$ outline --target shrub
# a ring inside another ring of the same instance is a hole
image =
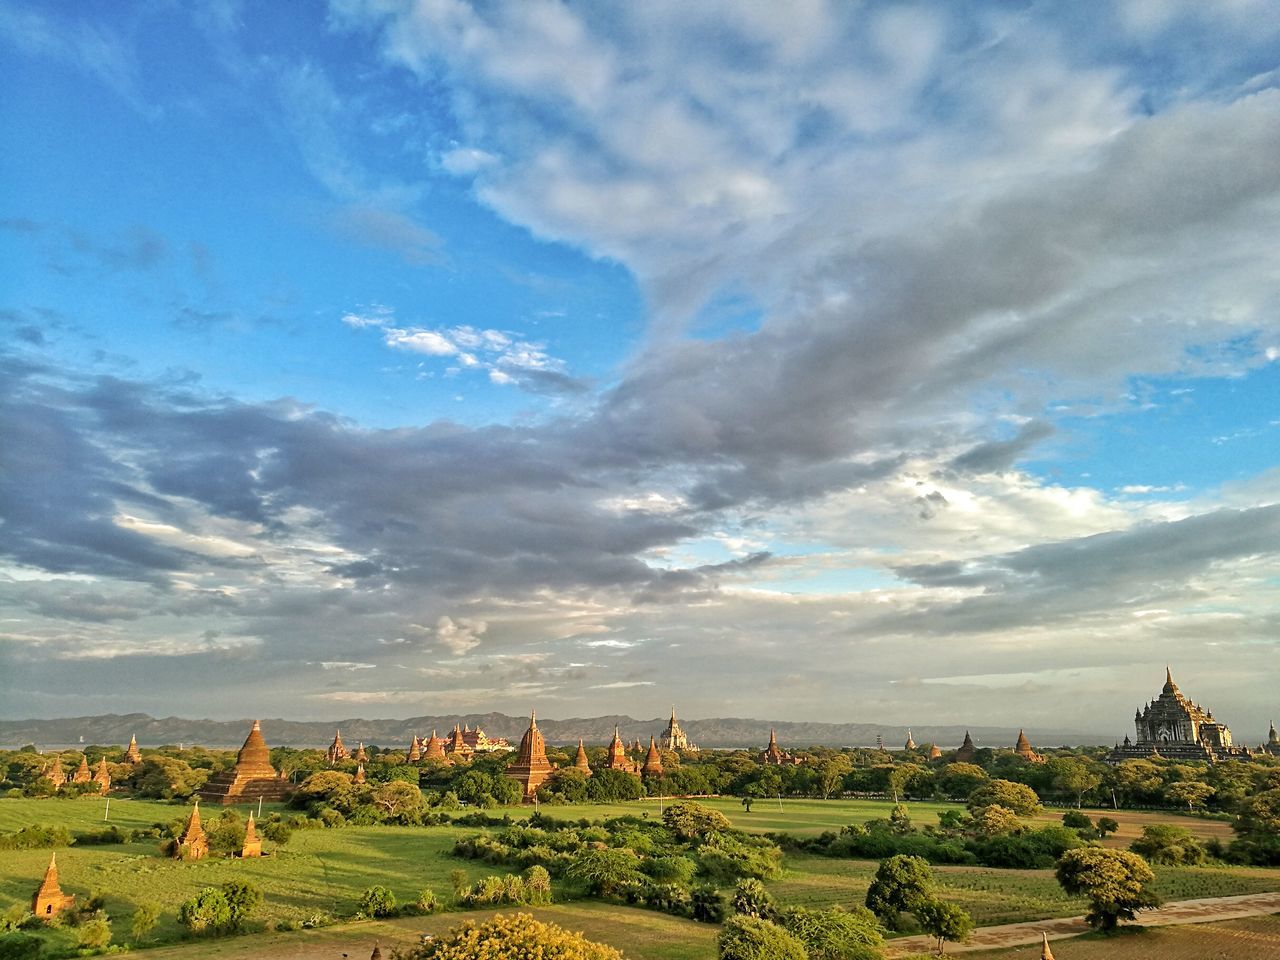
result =
[[[676,838],[686,841],[727,830],[731,827],[730,820],[718,811],[692,801],[679,801],[669,804],[663,813],[663,822]]]
[[[966,804],[971,811],[994,805],[998,805],[1012,811],[1020,817],[1029,817],[1038,814],[1042,808],[1037,794],[1027,785],[1007,780],[998,779],[989,781],[973,791]]]
[[[139,943],[153,929],[158,921],[160,913],[160,904],[153,902],[140,903],[132,916],[130,932],[132,942]]]
[[[937,940],[938,954],[943,955],[945,942],[958,942],[967,939],[974,927],[973,919],[961,908],[937,899],[930,899],[920,904],[916,909],[915,914],[923,929]]]
[[[387,887],[379,885],[374,885],[365,890],[359,901],[360,911],[367,916],[376,918],[389,916],[394,910],[396,905],[396,899],[393,892]]]
[[[442,908],[441,902],[435,891],[429,888],[425,888],[419,892],[415,906],[418,912],[422,914],[431,914],[436,912]]]
[[[718,960],[808,960],[808,953],[803,943],[783,928],[769,921],[747,915],[736,915],[727,920],[718,939]]]
[[[178,911],[179,922],[191,932],[197,934],[210,934],[219,932],[227,927],[231,916],[231,910],[223,891],[214,887],[206,887],[194,897],[181,904]]]
[[[719,923],[723,922],[728,913],[728,906],[722,893],[713,885],[701,885],[691,890],[690,903],[690,912],[693,919],[700,922],[711,923]]]
[[[112,933],[109,921],[104,917],[93,917],[82,923],[77,931],[77,945],[82,948],[96,950],[107,946],[111,942]]]
[[[812,960],[878,960],[882,955],[883,938],[875,916],[863,907],[850,912],[838,908],[826,910],[812,910],[801,908],[788,908],[782,912],[780,920],[783,927],[804,944]]]
[[[541,922],[526,914],[496,915],[483,922],[469,921],[441,936],[398,954],[404,960],[475,960],[480,957],[490,960],[519,960],[523,958],[537,956],[558,960],[622,960],[622,955],[612,947],[585,939],[581,934],[569,932],[553,924]]]
[[[1189,829],[1175,825],[1152,824],[1143,826],[1142,836],[1132,842],[1129,849],[1152,863],[1172,865],[1194,865],[1203,863],[1206,859],[1206,851]]]
[[[1080,830],[1092,832],[1096,829],[1094,823],[1088,816],[1077,810],[1071,810],[1063,814],[1062,823],[1064,827],[1075,830]]]
[[[262,901],[261,891],[256,887],[248,883],[240,881],[232,881],[222,885],[222,891],[227,901],[230,914],[227,925],[229,930],[240,930]]]
[[[15,832],[0,836],[0,849],[26,849],[64,847],[71,845],[73,838],[69,830],[63,827],[35,825],[24,827]]]
[[[525,890],[528,903],[535,905],[544,905],[552,902],[552,890],[550,873],[541,865],[533,865],[525,873]]]
[[[44,941],[40,938],[26,933],[14,932],[0,935],[0,960],[37,960],[43,953]]]
[[[767,920],[775,920],[778,915],[778,905],[759,879],[747,878],[738,882],[731,896],[729,904],[735,914],[749,916]]]

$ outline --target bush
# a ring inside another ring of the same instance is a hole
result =
[[[1172,865],[1194,865],[1203,863],[1206,859],[1206,851],[1189,829],[1175,825],[1153,824],[1143,826],[1142,836],[1132,842],[1129,849],[1152,863]]]
[[[728,913],[728,906],[723,895],[714,885],[702,885],[692,889],[690,897],[690,914],[695,921],[710,923],[722,923]]]
[[[132,916],[130,929],[131,939],[134,943],[141,942],[146,935],[153,929],[158,921],[160,913],[160,904],[153,902],[147,902],[139,905]]]
[[[364,891],[359,901],[360,910],[365,916],[379,918],[391,915],[395,909],[396,901],[394,894],[389,888],[379,885],[374,885]]]
[[[569,932],[553,924],[541,922],[526,914],[499,915],[480,923],[469,921],[441,936],[398,954],[404,960],[490,960],[518,960],[535,956],[558,960],[622,960],[622,955],[612,947],[585,939],[581,934]]]
[[[812,960],[878,960],[882,955],[883,938],[875,916],[863,907],[850,912],[838,908],[826,910],[812,910],[801,908],[789,908],[783,912],[780,921],[783,927],[804,944]]]
[[[109,921],[104,917],[94,917],[83,922],[77,931],[77,945],[82,948],[95,950],[106,947],[111,941],[112,933]]]
[[[230,914],[227,926],[229,930],[240,930],[262,901],[261,891],[249,883],[238,881],[230,881],[221,887],[228,904]]]
[[[28,849],[65,847],[71,845],[73,838],[69,830],[63,827],[43,826],[26,826],[15,832],[0,836],[0,849]]]
[[[1031,817],[1039,813],[1042,809],[1038,795],[1027,785],[1007,780],[998,779],[989,781],[973,791],[966,804],[971,811],[994,805],[1003,807],[1022,817]]]
[[[436,912],[442,908],[442,904],[436,893],[431,888],[425,888],[420,891],[417,899],[415,905],[417,912],[421,914],[431,914]]]
[[[534,905],[544,905],[552,902],[552,890],[550,873],[541,865],[533,865],[525,872],[525,890],[528,903]]]
[[[43,953],[44,941],[40,938],[26,933],[14,932],[0,936],[0,960],[37,960]]]
[[[692,801],[678,801],[668,805],[662,815],[664,823],[676,838],[686,841],[727,830],[731,827],[730,820],[718,811]]]
[[[180,905],[178,913],[179,922],[191,932],[195,934],[213,934],[226,929],[231,917],[231,909],[222,890],[214,887],[206,887],[194,897]]]
[[[735,914],[754,917],[767,920],[777,919],[779,911],[775,900],[760,881],[754,878],[746,878],[737,884],[730,898],[729,904]]]
[[[803,943],[783,928],[769,921],[747,915],[736,915],[727,920],[718,939],[718,960],[808,960],[809,955]]]

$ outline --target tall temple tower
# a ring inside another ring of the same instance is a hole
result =
[[[289,790],[289,783],[270,764],[269,750],[262,735],[260,721],[255,720],[243,746],[239,752],[235,767],[212,776],[199,791],[199,797],[211,803],[224,805],[254,802],[260,798],[269,802],[283,800]]]
[[[529,726],[521,741],[515,761],[507,768],[506,775],[519,780],[523,787],[523,802],[532,802],[535,797],[538,787],[552,776],[554,768],[546,756],[544,739],[536,724],[536,711],[532,712]]]
[[[1252,754],[1249,749],[1234,746],[1231,733],[1226,725],[1215,720],[1212,714],[1182,694],[1167,667],[1166,680],[1159,697],[1134,713],[1136,741],[1126,736],[1123,745],[1117,746],[1106,759],[1113,764],[1125,759],[1150,757],[1154,753],[1165,759],[1215,762],[1219,760],[1251,758]]]
[[[681,750],[692,752],[697,752],[699,748],[689,743],[687,736],[678,722],[674,705],[673,704],[668,724],[661,736],[659,741],[662,749],[674,751]]]

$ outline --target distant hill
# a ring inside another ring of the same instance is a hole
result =
[[[143,713],[40,720],[0,720],[0,748],[26,745],[124,744],[134,735],[142,746],[169,744],[198,744],[213,747],[239,747],[247,734],[252,719],[225,721],[171,717],[157,719]],[[426,737],[434,730],[444,737],[455,724],[478,725],[491,737],[505,737],[515,745],[528,727],[528,718],[489,713],[372,720],[354,718],[331,722],[310,722],[263,718],[261,728],[272,746],[326,747],[338,728],[349,746],[359,742],[384,746],[404,746],[415,734]],[[845,724],[735,718],[680,720],[691,741],[705,748],[764,747],[772,727],[783,746],[874,746],[879,734],[889,749],[900,749],[906,738],[907,727],[861,723]],[[551,743],[575,743],[580,737],[589,744],[607,743],[617,724],[625,740],[659,735],[666,725],[666,717],[638,720],[624,714],[591,718],[539,719],[539,728]],[[1078,732],[1028,730],[1028,735],[1035,746],[1105,744],[1108,738]],[[936,743],[945,750],[958,746],[967,728],[961,726],[913,726],[912,733],[918,744]],[[1018,731],[1014,727],[967,727],[978,746],[1012,746]]]

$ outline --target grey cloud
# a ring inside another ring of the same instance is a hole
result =
[[[1023,425],[1014,437],[1005,441],[991,441],[975,446],[951,460],[949,466],[960,473],[981,473],[1002,471],[1011,468],[1018,459],[1039,441],[1052,435],[1056,429],[1045,421],[1032,421]]]

